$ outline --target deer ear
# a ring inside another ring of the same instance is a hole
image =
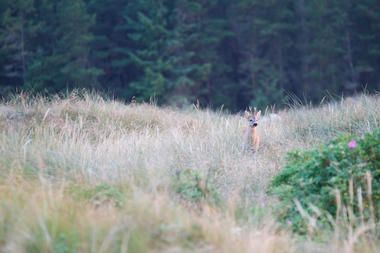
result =
[[[256,118],[259,118],[261,115],[261,110],[256,113]]]
[[[250,114],[247,110],[245,110],[244,115],[245,118],[248,118]]]

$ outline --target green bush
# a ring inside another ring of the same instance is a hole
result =
[[[97,206],[104,204],[111,204],[117,207],[123,207],[124,203],[125,194],[128,192],[127,187],[120,187],[106,183],[102,183],[97,185],[93,186],[73,185],[69,187],[69,193],[75,198],[79,200],[84,200],[88,201]]]
[[[212,204],[217,204],[221,201],[211,181],[207,179],[202,178],[201,174],[198,171],[187,169],[176,172],[176,176],[173,181],[173,187],[175,192],[181,196],[181,198],[185,199],[190,201],[197,202],[204,200]]]
[[[368,133],[362,138],[349,135],[342,136],[325,145],[310,151],[297,151],[289,153],[287,157],[287,163],[285,167],[273,180],[270,187],[270,192],[279,198],[281,208],[276,208],[280,210],[279,217],[288,224],[291,224],[293,229],[299,232],[305,232],[306,224],[295,204],[297,199],[304,209],[310,213],[316,212],[314,207],[327,212],[334,217],[337,211],[336,190],[339,191],[341,198],[341,204],[352,209],[357,218],[361,215],[368,219],[372,215],[370,211],[373,206],[375,217],[380,219],[380,128],[371,133]],[[359,205],[356,193],[360,187],[362,192],[364,212],[360,212]],[[354,192],[355,197],[350,196],[350,180],[354,183],[351,192]],[[373,178],[369,185],[369,178]],[[323,224],[323,220],[319,223]]]

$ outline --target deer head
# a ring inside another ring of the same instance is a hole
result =
[[[246,109],[244,116],[248,121],[249,126],[252,128],[254,128],[258,126],[258,121],[260,117],[261,113],[261,111],[257,111],[255,107],[252,111],[252,109],[250,106],[248,112]]]

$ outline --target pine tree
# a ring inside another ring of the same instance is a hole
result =
[[[140,0],[128,3],[125,9],[124,16],[126,20],[125,28],[126,34],[131,42],[132,47],[128,52],[128,60],[135,71],[134,76],[138,77],[130,83],[130,87],[138,99],[146,100],[153,96],[161,102],[170,85],[169,83],[168,74],[174,66],[171,63],[168,54],[168,46],[172,39],[172,34],[168,27],[169,25],[168,10],[162,1],[148,1]]]
[[[357,86],[361,87],[365,87],[371,91],[375,90],[380,91],[380,5],[379,1],[371,0],[359,1],[361,2],[353,1],[348,1],[350,6],[349,13],[349,22],[348,24],[349,28],[346,34],[347,41],[350,43],[351,62],[353,75],[356,75]]]
[[[38,21],[35,20],[35,10],[33,4],[34,0],[17,0],[15,1],[6,1],[2,2],[0,19],[0,77],[1,83],[6,85],[7,88],[0,93],[4,93],[12,87],[19,87],[26,83],[29,60],[33,53],[31,43],[34,33],[38,30],[39,26]]]
[[[93,23],[93,19],[87,12],[85,4],[82,0],[43,0],[36,3],[36,8],[38,11],[38,15],[41,20],[42,24],[36,39],[37,43],[36,52],[30,64],[26,83],[24,87],[36,91],[50,91],[54,92],[77,87],[90,87],[96,83],[96,76],[100,73],[98,69],[92,67],[88,61],[88,45],[92,38],[89,29]]]
[[[211,106],[218,107],[222,105],[226,105],[231,108],[235,102],[236,87],[230,84],[234,83],[233,69],[231,66],[234,61],[233,52],[228,48],[229,40],[234,34],[228,25],[227,11],[232,3],[228,1],[216,0],[211,1],[193,0],[178,1],[176,7],[176,12],[179,17],[178,29],[181,31],[182,42],[186,51],[192,55],[191,60],[196,67],[193,73],[193,83],[189,90],[192,95],[202,103]]]
[[[340,1],[319,1],[315,0],[306,2],[306,10],[307,20],[305,23],[308,39],[300,45],[304,49],[301,57],[303,62],[306,66],[307,71],[300,73],[303,78],[304,87],[303,91],[311,98],[315,100],[322,97],[327,89],[334,94],[338,92],[347,78],[346,70],[348,66],[344,61],[344,57],[346,44],[344,35],[346,30],[345,25],[347,22],[347,10],[344,2]]]
[[[240,85],[245,95],[245,99],[250,101],[251,104],[257,106],[265,106],[272,103],[280,103],[283,96],[283,91],[292,81],[292,74],[287,71],[293,66],[295,29],[294,28],[294,6],[291,1],[243,1],[238,7],[239,15],[235,25],[238,32],[240,53],[241,57],[239,68],[240,76]]]
[[[127,34],[124,29],[125,21],[123,14],[127,1],[121,0],[89,0],[88,7],[90,13],[96,16],[95,23],[91,28],[94,38],[90,45],[91,50],[90,55],[90,59],[95,66],[104,72],[99,76],[99,81],[103,89],[114,92],[121,97],[131,97],[128,85],[135,77],[131,74],[133,70],[129,64],[127,52],[130,45]]]
[[[130,46],[126,60],[129,64],[132,76],[137,77],[130,84],[131,90],[136,97],[145,100],[154,97],[159,103],[166,102],[179,104],[186,103],[186,100],[192,98],[189,92],[200,77],[200,73],[204,67],[203,63],[195,64],[194,53],[190,48],[186,47],[189,45],[186,36],[189,31],[189,24],[179,19],[179,10],[174,5],[175,1],[135,1],[126,5],[125,12],[126,23],[124,27],[126,33],[130,41]],[[181,91],[182,95],[178,96],[178,91]]]

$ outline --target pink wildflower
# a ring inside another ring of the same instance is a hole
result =
[[[357,144],[357,143],[354,139],[352,140],[348,143],[348,147],[349,149],[353,149],[356,148]]]

